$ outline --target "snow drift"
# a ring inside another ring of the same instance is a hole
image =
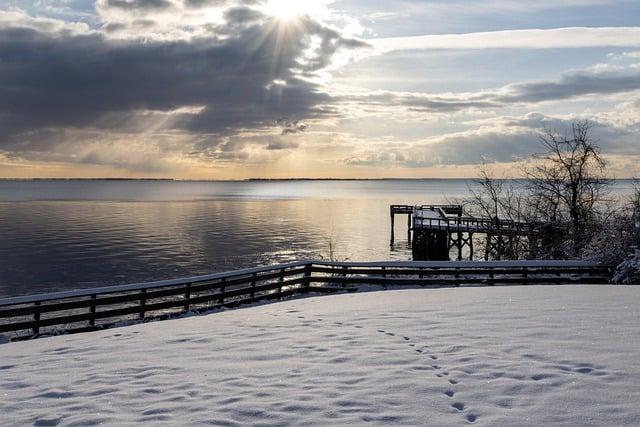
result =
[[[640,421],[640,329],[640,288],[616,286],[533,286],[519,287],[396,290],[302,299],[206,315],[75,335],[0,345],[0,410],[4,423],[47,425],[129,424],[133,423],[187,425],[381,424],[428,425],[638,425]]]

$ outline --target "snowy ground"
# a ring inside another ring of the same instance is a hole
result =
[[[72,425],[145,423],[149,425],[292,425],[306,424],[477,425],[640,425],[640,287],[588,286],[534,286],[386,291],[301,299],[196,317],[145,324],[97,332],[0,345],[0,416],[2,425]]]

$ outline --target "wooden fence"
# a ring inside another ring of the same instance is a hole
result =
[[[300,294],[315,293],[327,293],[357,290],[351,285],[379,285],[387,287],[407,286],[432,286],[524,285],[533,284],[605,284],[611,281],[611,268],[586,262],[532,261],[460,262],[350,262],[301,261],[292,263],[172,280],[0,299],[0,334],[9,333],[11,339],[22,339],[46,334],[82,332],[100,329],[128,322],[167,318],[191,311],[195,312],[290,297]]]

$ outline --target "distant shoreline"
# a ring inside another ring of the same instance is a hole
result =
[[[475,177],[435,178],[400,178],[396,177],[374,178],[257,178],[235,179],[187,179],[165,178],[101,178],[96,178],[0,178],[0,182],[46,182],[50,181],[57,182],[76,182],[110,181],[119,182],[128,181],[151,182],[278,182],[337,181],[468,181],[476,179]],[[611,181],[634,181],[634,178],[612,178]],[[498,180],[511,181],[522,181],[526,178],[505,178]]]
[[[0,181],[93,181],[150,181],[173,182],[268,182],[272,181],[276,182],[281,181],[389,181],[393,180],[396,181],[401,180],[408,181],[423,180],[427,181],[444,180],[468,180],[474,178],[401,178],[387,177],[385,178],[257,178],[235,179],[186,179],[164,178],[0,178]]]

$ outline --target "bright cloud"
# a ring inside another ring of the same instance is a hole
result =
[[[601,47],[640,47],[640,27],[581,28],[577,27],[570,28],[513,30],[458,34],[427,35],[421,36],[386,38],[368,40],[378,54],[401,50],[448,49],[547,49]]]
[[[325,0],[309,3],[286,0],[99,0],[83,2],[52,0],[46,8],[36,8],[21,0],[11,0],[8,6],[0,8],[0,176],[45,171],[48,164],[85,176],[92,168],[108,174],[219,178],[248,177],[255,173],[281,177],[289,173],[299,176],[434,176],[447,167],[447,175],[463,174],[485,158],[506,164],[533,151],[541,126],[564,127],[575,117],[592,119],[607,156],[640,160],[638,146],[640,91],[640,28],[627,21],[635,2],[615,3],[626,11],[615,18],[596,17],[592,9],[613,4],[608,0],[529,3],[500,0],[490,2],[392,1],[379,10],[360,0]],[[451,28],[475,20],[468,31],[436,31],[423,24],[425,7],[442,19],[449,16]],[[553,8],[553,28],[538,15]],[[376,27],[398,37],[374,37]],[[516,17],[519,27],[510,27],[502,17]],[[495,49],[510,60],[496,64]],[[432,91],[435,69],[442,82]],[[356,68],[369,63],[365,78]],[[385,67],[378,68],[371,61],[385,59]],[[349,78],[341,78],[350,66],[355,67]],[[458,7],[460,22],[450,12]],[[528,72],[516,79],[516,69]]]

